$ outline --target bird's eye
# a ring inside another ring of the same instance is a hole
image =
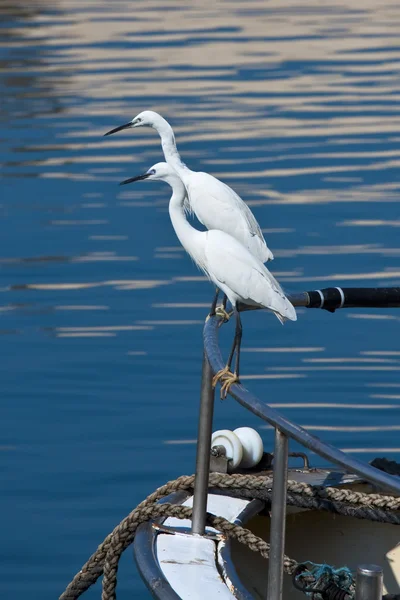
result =
[[[155,169],[151,169],[149,172],[150,175],[154,175],[156,174],[156,170]]]
[[[140,123],[138,122],[142,122],[142,119],[141,118],[137,118],[136,121],[136,122]]]

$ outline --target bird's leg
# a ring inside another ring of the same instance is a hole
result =
[[[240,355],[242,335],[242,326],[240,317],[240,313],[235,309],[236,325],[234,345],[236,348],[235,369],[233,374],[230,370],[230,364],[229,367],[229,371],[223,378],[223,382],[221,386],[221,397],[222,399],[226,398],[228,392],[232,384],[236,383],[240,383],[239,374]]]
[[[232,361],[234,353],[236,346],[236,334],[235,336],[231,350],[225,367],[216,373],[214,377],[213,376],[212,385],[214,389],[219,381],[229,374],[233,375],[230,371]]]
[[[216,307],[218,299],[219,293],[219,288],[216,288],[216,292],[210,308],[209,316],[215,316],[216,312]]]
[[[239,381],[239,374],[240,356],[242,337],[242,325],[239,311],[235,310],[236,322],[236,352],[235,371],[234,373],[237,378],[238,383]]]
[[[230,314],[226,310],[227,297],[225,293],[223,298],[222,305],[217,306],[217,304],[219,293],[219,288],[216,288],[216,293],[214,297],[213,301],[211,305],[209,314],[207,317],[206,321],[211,317],[215,315],[223,319],[223,322],[227,322],[230,318]]]
[[[216,315],[223,318],[225,320],[223,321],[227,321],[231,318],[229,314],[226,310],[227,297],[224,293],[222,304],[216,308]]]
[[[212,383],[214,388],[219,381],[222,381],[221,390],[221,399],[225,399],[228,392],[232,384],[239,382],[239,372],[240,350],[242,335],[242,326],[239,312],[235,308],[236,324],[235,334],[233,343],[229,357],[225,367],[215,374]],[[231,365],[235,351],[236,348],[235,372],[231,373]]]

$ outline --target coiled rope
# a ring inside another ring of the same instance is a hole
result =
[[[158,504],[159,500],[177,491],[193,491],[195,475],[180,477],[160,487],[137,506],[105,539],[73,579],[58,600],[76,600],[103,575],[102,590],[102,600],[116,600],[116,589],[118,565],[121,554],[132,542],[139,525],[153,519],[172,517],[183,519],[191,519],[192,509],[184,506],[166,503]],[[293,505],[311,508],[316,508],[387,523],[400,524],[400,517],[396,513],[400,508],[400,498],[357,492],[342,488],[314,486],[302,482],[288,481],[288,502]],[[234,495],[240,495],[253,498],[258,497],[268,501],[271,493],[273,482],[271,477],[237,474],[211,473],[209,479],[209,489],[231,490]],[[270,545],[247,529],[232,523],[221,517],[207,514],[207,523],[228,537],[233,538],[246,545],[252,550],[260,553],[265,558],[269,557]],[[292,574],[300,563],[285,556],[284,561],[284,569],[287,574]]]

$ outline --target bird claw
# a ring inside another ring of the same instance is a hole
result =
[[[218,307],[217,305],[215,312],[216,316],[217,316],[223,319],[224,323],[225,322],[229,321],[230,317],[230,315],[223,306],[224,305],[219,305]]]
[[[228,367],[226,365],[224,368],[217,372],[214,376],[212,380],[212,386],[214,390],[218,382],[222,379],[230,372]]]
[[[238,375],[236,373],[232,373],[226,365],[224,368],[217,372],[213,378],[212,382],[212,386],[214,389],[219,381],[221,384],[220,396],[222,400],[226,399],[228,393],[232,384],[240,382]]]
[[[228,376],[224,378],[224,382],[221,386],[220,395],[222,400],[226,399],[226,398],[231,386],[235,383],[240,383],[239,376],[235,373],[233,373],[229,372]]]
[[[212,316],[217,316],[223,320],[223,322],[227,322],[230,318],[231,314],[226,311],[222,305],[220,305],[216,307],[215,312],[211,314],[211,313],[207,315],[206,319],[206,323]]]

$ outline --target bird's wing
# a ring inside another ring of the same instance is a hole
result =
[[[286,297],[279,283],[260,261],[249,252],[235,239],[223,232],[214,230],[208,232],[206,251],[206,258],[209,271],[217,281],[227,286],[242,302],[250,304],[254,303],[268,308],[285,319],[296,320],[296,313],[293,306]]]
[[[263,262],[272,259],[273,255],[267,246],[261,230],[253,214],[245,202],[228,186],[208,173],[198,172],[193,172],[187,187],[188,196],[191,208],[201,223],[205,225],[209,230],[218,229],[230,234],[241,242],[255,255]]]

